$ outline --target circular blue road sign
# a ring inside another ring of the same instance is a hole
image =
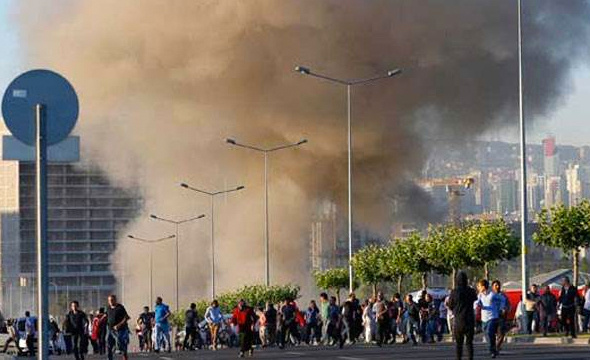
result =
[[[31,146],[35,144],[35,108],[38,103],[44,106],[47,145],[52,145],[65,139],[75,126],[79,113],[79,104],[75,90],[65,78],[52,71],[40,69],[26,72],[20,75],[11,82],[4,94],[2,102],[2,113],[7,127],[17,139]]]

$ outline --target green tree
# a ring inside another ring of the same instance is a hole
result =
[[[464,226],[452,224],[448,224],[434,227],[430,226],[428,233],[428,245],[426,249],[428,252],[428,258],[434,270],[439,273],[445,275],[450,275],[453,289],[455,286],[455,281],[457,270],[473,265],[473,255],[468,234]]]
[[[579,253],[582,248],[588,248],[590,245],[590,201],[584,200],[578,205],[567,208],[562,205],[557,205],[549,209],[545,208],[539,214],[537,218],[538,222],[538,230],[533,236],[534,241],[541,244],[552,247],[559,248],[566,254],[571,254],[574,286],[578,287],[578,275]]]
[[[326,291],[333,290],[336,292],[336,296],[339,304],[340,302],[340,293],[341,289],[349,287],[349,273],[347,268],[333,268],[323,271],[317,271],[313,273],[314,279],[317,287]]]
[[[398,242],[400,254],[399,255],[405,269],[408,270],[409,274],[422,276],[422,287],[427,289],[428,285],[427,278],[428,273],[434,269],[432,260],[432,256],[433,251],[429,248],[428,242],[423,239],[418,232],[414,232],[407,238]]]
[[[501,218],[500,220],[476,222],[470,224],[465,229],[467,242],[470,246],[470,251],[473,261],[473,266],[482,266],[484,271],[484,278],[490,280],[490,274],[489,270],[490,266],[504,260],[509,260],[520,254],[520,243],[518,238],[514,236],[513,232]]]
[[[384,270],[390,280],[397,280],[397,292],[402,293],[402,286],[405,276],[410,274],[413,270],[412,263],[414,261],[406,256],[407,252],[405,252],[403,246],[404,239],[393,239],[388,247],[386,248],[384,256],[385,256]]]
[[[360,281],[363,284],[372,286],[373,296],[376,296],[377,292],[377,287],[379,283],[390,279],[390,276],[387,274],[386,269],[387,256],[386,249],[381,246],[371,245],[363,248],[356,252],[352,258],[352,262],[351,262],[355,275]]]

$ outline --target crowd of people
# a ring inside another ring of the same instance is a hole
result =
[[[378,346],[398,343],[415,345],[442,341],[445,334],[449,334],[456,343],[456,359],[462,359],[464,346],[468,360],[473,358],[473,338],[478,331],[483,333],[491,357],[495,358],[501,350],[507,333],[513,328],[529,334],[563,331],[567,335],[576,336],[577,330],[587,332],[590,321],[590,292],[587,287],[582,298],[567,277],[563,279],[563,285],[557,296],[547,286],[542,292],[533,284],[525,296],[524,312],[519,304],[510,304],[509,298],[502,290],[500,281],[479,280],[474,288],[469,286],[466,274],[459,271],[455,287],[450,293],[435,297],[423,290],[416,300],[410,293],[403,296],[397,293],[388,299],[380,291],[373,297],[360,301],[353,292],[342,302],[326,293],[320,293],[318,302],[311,300],[305,309],[300,309],[295,300],[289,298],[278,304],[267,303],[262,306],[251,306],[241,299],[230,314],[223,314],[217,300],[213,300],[201,317],[194,302],[184,313],[185,329],[177,329],[173,343],[171,318],[172,313],[161,297],[156,299],[153,311],[146,305],[134,322],[140,351],[151,352],[205,349],[217,350],[221,346],[239,346],[239,357],[252,356],[255,348],[296,346],[302,344],[344,347],[360,341]],[[73,354],[76,360],[83,360],[91,346],[94,354],[107,354],[109,360],[118,352],[126,359],[130,336],[129,317],[123,305],[119,304],[114,294],[108,297],[108,306],[90,314],[83,313],[77,301],[72,301],[60,328],[54,318],[50,318],[50,336],[53,352]],[[13,320],[8,321],[9,338],[4,347],[5,353],[12,342],[18,345],[21,338],[26,341],[28,355],[35,356],[36,320],[27,312],[19,325]]]
[[[76,360],[83,360],[89,352],[96,354],[107,354],[109,360],[114,358],[115,353],[123,354],[123,359],[127,360],[127,347],[129,343],[129,328],[127,323],[130,318],[122,304],[118,303],[115,295],[110,295],[107,300],[107,308],[101,308],[95,313],[87,314],[81,310],[78,301],[70,301],[70,308],[60,325],[53,316],[49,318],[49,330],[50,350],[54,355],[73,354]],[[17,353],[34,357],[36,352],[37,330],[37,319],[27,311],[23,319],[9,319],[7,323],[7,329],[8,337],[4,345],[3,352],[7,352],[11,344],[15,346]],[[21,347],[20,343],[21,339],[25,340],[27,346]],[[22,330],[19,323],[22,320]]]

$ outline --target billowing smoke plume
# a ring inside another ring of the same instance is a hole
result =
[[[391,202],[395,197],[404,199],[402,213],[416,221],[436,220],[439,214],[431,209],[428,198],[408,182],[419,173],[431,148],[421,139],[444,136],[468,140],[490,128],[511,126],[517,124],[517,1],[499,0],[265,1],[114,0],[110,1],[85,1],[17,2],[13,21],[19,30],[27,66],[53,68],[69,78],[79,93],[83,111],[76,131],[83,137],[84,157],[99,164],[124,185],[140,184],[146,197],[146,213],[183,217],[208,211],[208,199],[179,188],[181,180],[212,191],[243,184],[247,190],[218,199],[216,219],[219,285],[221,289],[262,280],[263,164],[259,154],[228,147],[222,140],[229,135],[248,143],[269,146],[306,138],[311,142],[301,148],[274,154],[271,158],[271,242],[274,281],[297,281],[307,276],[309,225],[317,200],[329,199],[339,204],[339,214],[346,215],[346,88],[294,73],[295,64],[307,65],[316,71],[344,78],[369,77],[399,66],[405,72],[400,76],[353,89],[355,193],[355,223],[385,235],[392,218]],[[524,0],[527,116],[532,117],[552,111],[567,94],[571,69],[588,56],[588,31],[589,7],[587,1]],[[209,251],[208,220],[186,226],[181,241],[183,299],[208,293]],[[147,295],[147,251],[122,240],[118,258],[127,261],[125,283]],[[157,260],[157,293],[172,294],[172,246],[161,245]],[[161,236],[173,230],[142,216],[130,230],[140,236]]]

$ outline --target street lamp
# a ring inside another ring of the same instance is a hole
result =
[[[523,74],[524,70],[523,57],[523,43],[522,20],[522,5],[521,0],[517,0],[518,21],[517,19],[518,53],[519,97],[518,96],[519,114],[520,146],[520,198],[521,226],[520,230],[521,236],[521,304],[523,312],[523,324],[526,324],[527,316],[524,306],[526,299],[526,293],[528,289],[529,276],[527,262],[528,243],[527,239],[526,228],[528,221],[527,190],[527,166],[525,117],[524,98],[524,83]],[[576,287],[578,284],[574,284]]]
[[[175,259],[176,271],[175,283],[176,305],[176,310],[179,311],[179,238],[180,240],[179,233],[179,225],[200,219],[205,217],[204,214],[194,217],[178,221],[157,216],[151,213],[150,218],[161,221],[173,224],[175,225],[175,234],[176,239],[175,243],[176,247]]]
[[[263,153],[264,157],[264,185],[265,189],[264,198],[264,210],[265,214],[264,227],[264,238],[265,260],[265,282],[268,287],[270,284],[270,273],[269,228],[268,191],[268,154],[276,151],[300,146],[308,142],[308,139],[303,139],[296,143],[292,143],[274,147],[272,148],[263,148],[239,143],[235,139],[227,138],[226,142],[231,145],[248,149]]]
[[[348,80],[335,78],[314,72],[309,68],[301,66],[296,66],[295,71],[301,73],[299,74],[310,76],[329,81],[337,84],[346,86],[347,90],[347,113],[348,145],[348,236],[349,258],[349,289],[351,293],[353,289],[352,256],[352,169],[352,147],[351,110],[351,88],[356,85],[367,84],[379,80],[393,77],[401,73],[402,69],[393,69],[388,71],[383,75],[368,78]]]
[[[174,238],[175,238],[175,235],[172,235],[165,237],[154,239],[146,239],[135,236],[131,234],[127,236],[128,238],[139,242],[148,244],[149,248],[149,294],[150,298],[148,301],[149,304],[151,302],[154,296],[153,295],[153,249],[152,245]]]
[[[210,213],[211,221],[211,280],[211,287],[212,299],[216,298],[215,297],[215,238],[214,234],[215,230],[214,225],[214,200],[215,196],[228,193],[233,192],[239,191],[245,188],[245,186],[239,186],[232,189],[214,192],[210,192],[193,187],[185,183],[181,183],[180,186],[187,189],[209,196],[211,200],[211,215]]]

